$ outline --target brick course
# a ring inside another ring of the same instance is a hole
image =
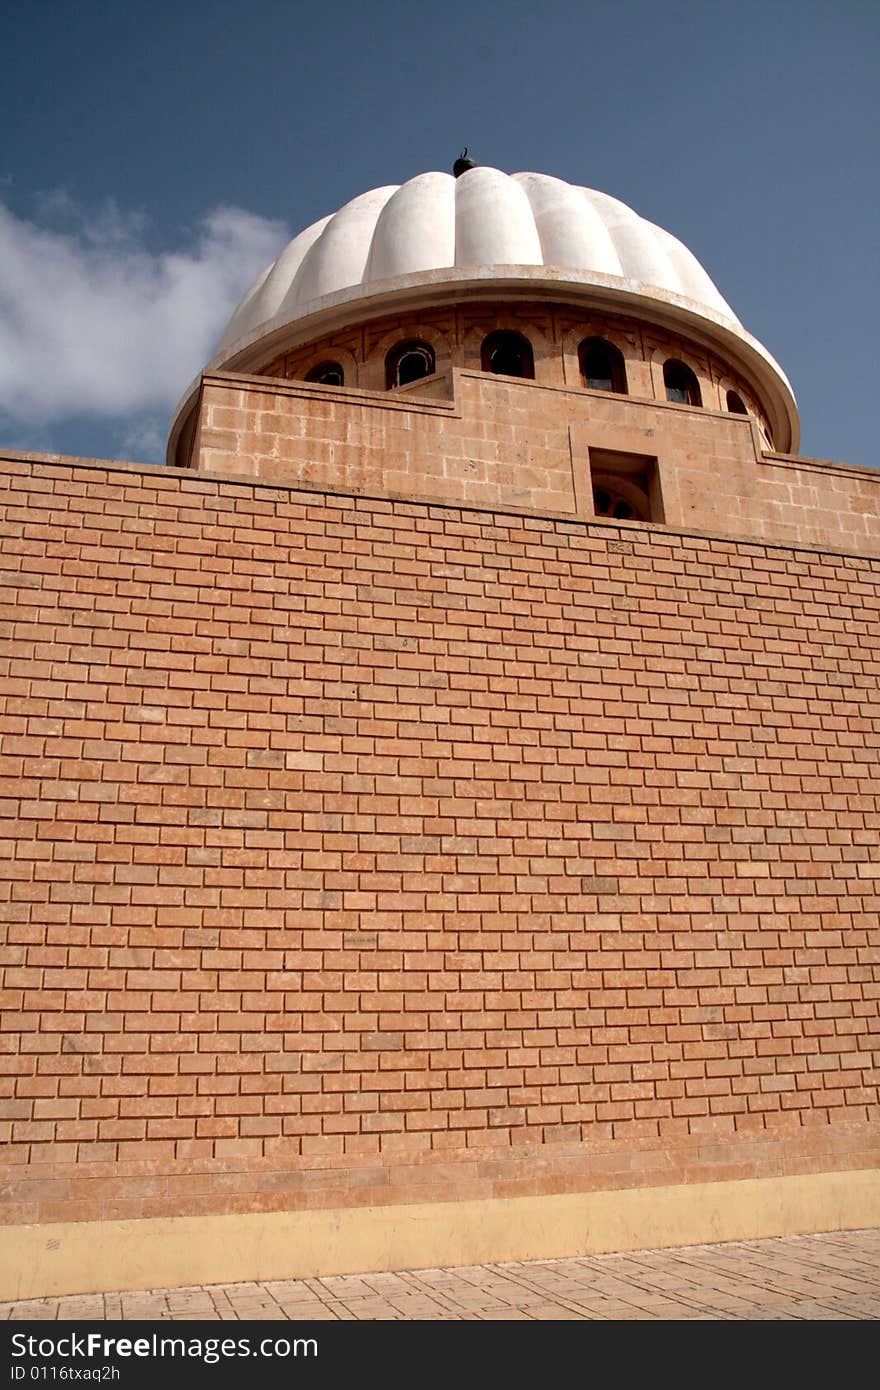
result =
[[[1,1021],[7,1220],[24,1221],[505,1195],[871,1166],[877,1153],[880,827],[880,561],[875,557],[640,526],[345,495],[173,471],[12,459],[3,465],[2,806],[8,946]]]

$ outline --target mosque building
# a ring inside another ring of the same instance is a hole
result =
[[[2,700],[8,962],[4,983],[4,1297],[475,1263],[879,1225],[880,939],[880,472],[800,456],[798,408],[783,369],[746,329],[685,245],[611,196],[538,173],[507,174],[461,157],[454,168],[367,192],[299,234],[242,299],[213,358],[176,408],[165,468],[7,452],[3,457],[5,658]]]

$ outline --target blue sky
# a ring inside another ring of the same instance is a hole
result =
[[[392,0],[316,5],[313,0],[181,0],[138,7],[84,0],[30,0],[4,15],[0,166],[0,446],[159,462],[172,406],[212,350],[238,297],[289,236],[366,189],[450,165],[465,142],[479,161],[512,172],[531,168],[609,192],[676,234],[694,251],[745,324],[783,364],[799,399],[805,454],[876,466],[880,292],[878,225],[880,6],[873,0],[662,1],[476,0],[429,6]]]

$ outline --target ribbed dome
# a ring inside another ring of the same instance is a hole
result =
[[[216,360],[223,359],[262,325],[291,323],[313,311],[318,301],[347,290],[347,300],[370,296],[386,282],[448,269],[458,272],[517,266],[558,270],[563,281],[571,274],[619,279],[621,287],[665,299],[669,294],[688,301],[697,312],[702,306],[711,320],[739,321],[692,253],[677,239],[611,196],[546,175],[526,172],[509,175],[489,167],[476,167],[457,179],[442,172],[425,173],[400,186],[386,186],[360,195],[337,212],[302,231],[244,296],[222,339]]]
[[[298,234],[243,297],[206,372],[260,372],[277,354],[375,320],[472,302],[561,302],[587,310],[639,318],[717,352],[724,363],[747,379],[758,392],[777,448],[796,449],[799,437],[797,406],[785,374],[766,348],[745,329],[694,256],[681,242],[613,197],[531,171],[511,175],[479,165],[457,177],[439,171],[422,174],[405,183],[368,191]],[[168,456],[172,460],[197,408],[200,377],[191,384],[178,405],[169,437]]]

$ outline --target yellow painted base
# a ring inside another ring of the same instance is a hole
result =
[[[546,1258],[880,1226],[880,1172],[872,1170],[549,1196],[338,1209],[17,1226],[0,1228],[0,1300],[78,1293],[140,1289]]]

